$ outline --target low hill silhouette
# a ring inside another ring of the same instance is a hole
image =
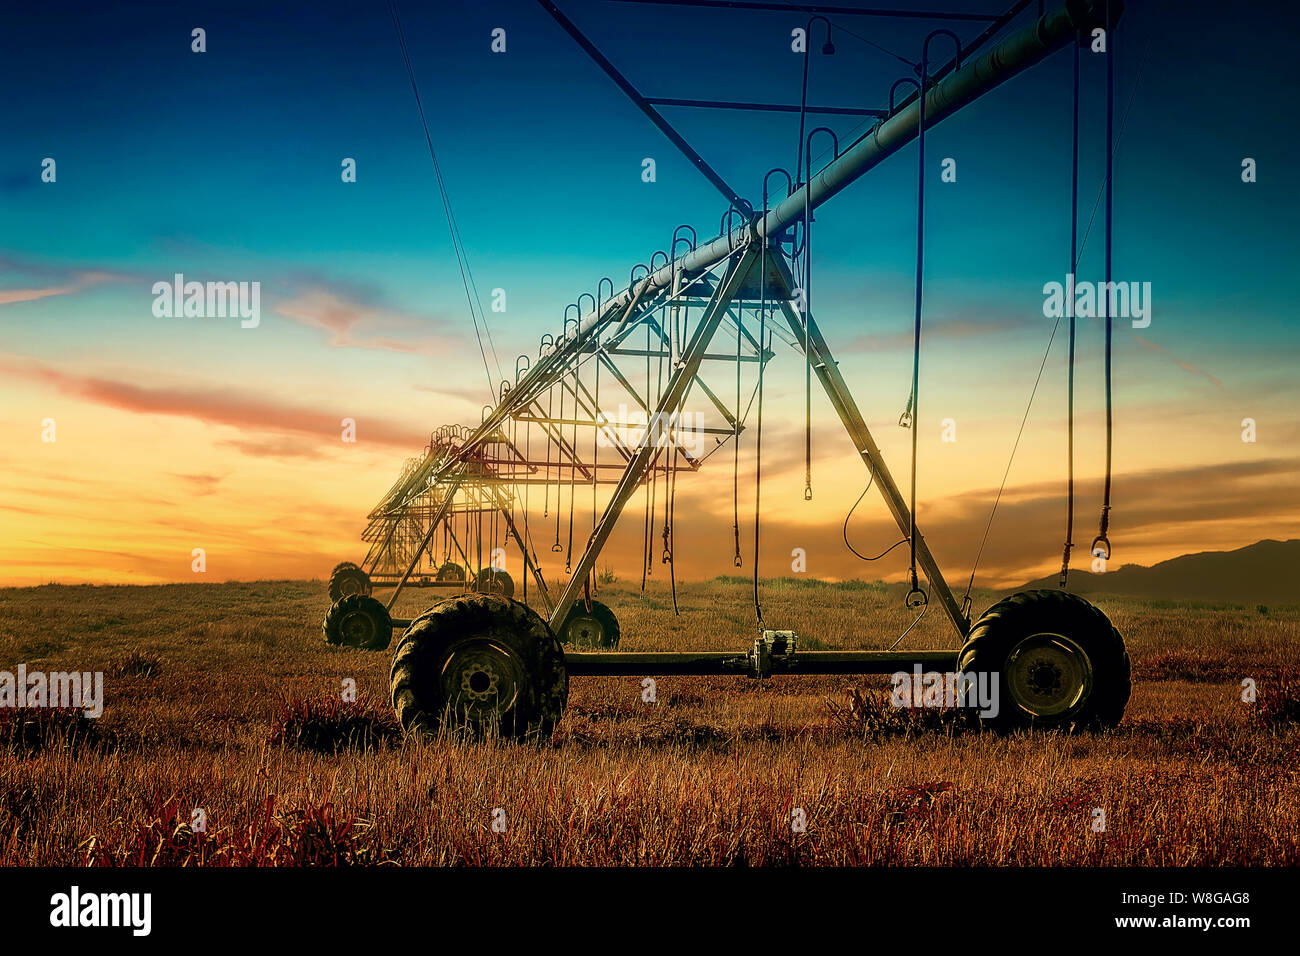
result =
[[[1103,574],[1093,574],[1084,568],[1071,570],[1068,590],[1081,594],[1110,594],[1162,599],[1251,604],[1279,604],[1300,603],[1300,540],[1282,541],[1267,539],[1232,551],[1210,551],[1184,555],[1149,566],[1127,565]],[[1023,588],[1056,588],[1060,575],[1053,574],[1027,583]]]

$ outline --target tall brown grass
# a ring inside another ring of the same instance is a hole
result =
[[[883,703],[882,681],[817,678],[660,678],[656,704],[642,702],[640,678],[575,678],[566,717],[546,744],[400,738],[384,701],[389,654],[327,648],[318,635],[326,599],[319,581],[149,588],[44,588],[0,591],[0,668],[106,670],[106,710],[97,722],[55,712],[0,712],[0,864],[228,866],[295,865],[1295,865],[1300,862],[1296,664],[1300,616],[1295,608],[1184,608],[1131,601],[1102,602],[1127,638],[1138,678],[1125,722],[1115,732],[1086,736],[1039,733],[994,737],[938,711],[900,712]],[[743,647],[752,614],[740,583],[718,581],[679,586],[680,618],[663,591],[608,585],[600,595],[620,613],[624,648]],[[889,589],[774,582],[765,595],[765,616],[827,647],[886,646],[909,620]],[[952,642],[941,621],[926,619],[911,646],[942,647]],[[1250,676],[1260,687],[1255,705],[1241,700],[1241,681]],[[353,705],[339,698],[348,677],[361,693]],[[1106,831],[1092,829],[1097,807],[1105,811]],[[194,809],[203,809],[207,829],[196,831]]]

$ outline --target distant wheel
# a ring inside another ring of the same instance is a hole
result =
[[[571,608],[559,632],[560,641],[567,644],[611,649],[617,647],[620,639],[620,628],[616,617],[611,609],[599,601],[592,600],[589,612],[584,601],[578,600]]]
[[[344,597],[355,595],[370,595],[372,588],[370,579],[364,570],[356,565],[338,567],[332,574],[329,585],[329,594],[331,601],[337,602]]]
[[[467,578],[465,567],[447,560],[447,562],[440,566],[436,574],[435,580],[440,583],[464,582]]]
[[[1131,691],[1130,662],[1121,636],[1104,613],[1081,597],[1058,590],[1043,589],[1017,593],[993,605],[974,625],[959,656],[958,672],[997,687],[998,713],[980,717],[983,725],[1002,731],[1030,727],[1081,730],[1114,727],[1120,722]]]
[[[413,621],[399,642],[390,671],[391,699],[399,721],[408,732],[430,734],[446,723],[451,729],[464,728],[475,734],[494,733],[516,738],[547,738],[562,715],[567,701],[568,682],[563,652],[544,619],[526,605],[494,595],[469,594],[442,601]]]
[[[366,650],[384,650],[391,644],[392,632],[391,619],[383,603],[368,595],[352,594],[339,599],[327,613],[322,626],[324,637],[327,644],[350,647]]]
[[[360,566],[353,562],[348,561],[344,561],[335,566],[331,573],[331,577],[344,568],[359,568]]]
[[[506,571],[490,568],[484,568],[477,576],[475,580],[475,590],[484,593],[497,594],[507,598],[512,598],[515,590],[513,579]]]

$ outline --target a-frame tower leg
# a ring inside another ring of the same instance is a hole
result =
[[[632,459],[628,464],[564,591],[557,601],[550,617],[551,628],[558,631],[592,569],[622,510],[640,483],[663,435],[669,427],[699,369],[708,347],[737,291],[741,288],[758,257],[755,248],[751,246],[740,253],[717,286],[682,357],[649,420]]]
[[[885,463],[882,455],[810,311],[806,313],[808,346],[814,371],[860,455],[873,474],[887,506],[905,537],[911,532],[910,512],[907,503]],[[916,545],[917,558],[930,584],[960,636],[964,639],[971,626],[963,608],[956,600],[918,527]],[[790,304],[794,296],[794,283],[785,260],[779,255],[770,257],[778,282],[778,303],[788,324],[800,343],[804,342],[804,329],[799,316]]]

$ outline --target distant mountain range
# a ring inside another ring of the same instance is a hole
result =
[[[1103,574],[1093,574],[1087,570],[1071,570],[1067,589],[1078,594],[1110,594],[1162,599],[1258,604],[1300,603],[1300,540],[1263,540],[1236,550],[1204,552],[1180,556],[1151,566],[1127,565]],[[1060,575],[1053,574],[1028,583],[1024,588],[1056,588]],[[1087,562],[1086,552],[1076,552]]]

